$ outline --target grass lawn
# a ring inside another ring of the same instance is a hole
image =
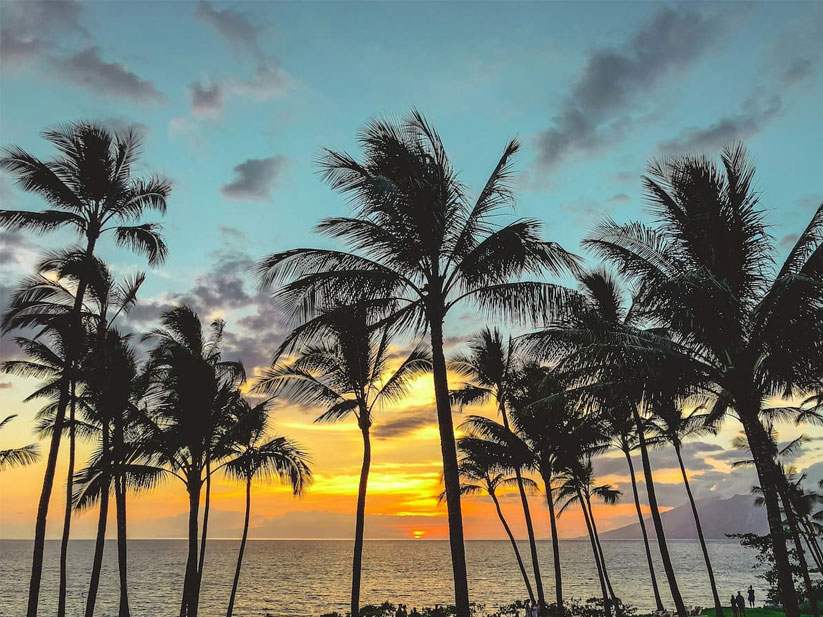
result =
[[[784,617],[784,612],[780,610],[765,608],[747,608],[745,611],[744,617]],[[714,608],[705,608],[702,614],[707,616],[714,617],[715,613]],[[724,617],[731,617],[733,614],[731,607],[724,606]],[[802,617],[811,617],[804,614]]]

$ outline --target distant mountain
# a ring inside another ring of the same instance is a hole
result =
[[[768,525],[765,508],[754,506],[752,495],[737,495],[727,499],[696,501],[705,539],[727,539],[725,534],[745,533],[768,534]],[[686,503],[661,514],[667,539],[696,539],[697,535],[690,504]],[[639,523],[635,523],[599,534],[605,539],[642,539]],[[646,519],[646,527],[650,539],[654,539],[654,529],[651,519]]]

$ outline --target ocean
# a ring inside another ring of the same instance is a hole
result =
[[[350,588],[350,563],[352,542],[332,540],[252,540],[247,546],[234,615],[241,617],[316,617],[328,611],[347,611]],[[409,607],[451,603],[452,593],[448,542],[442,541],[365,541],[361,603],[403,602]],[[133,617],[174,617],[178,611],[187,544],[183,540],[130,540],[129,545],[129,592]],[[492,540],[466,542],[472,601],[491,609],[527,596],[508,542]],[[643,611],[655,609],[642,542],[633,541],[605,541],[603,546],[614,590],[624,601]],[[0,543],[0,616],[17,617],[25,614],[32,542],[3,539]],[[199,614],[205,617],[224,616],[240,542],[232,540],[209,540]],[[754,555],[733,541],[712,541],[709,549],[722,601],[753,583],[760,604],[766,595],[752,569]],[[672,541],[670,550],[686,605],[712,606],[711,594],[699,545],[696,541]],[[562,541],[561,554],[565,597],[583,599],[600,594],[588,541]],[[81,616],[86,594],[93,547],[91,540],[71,540],[69,555],[68,616]],[[107,541],[97,615],[103,617],[117,615],[118,587],[115,541]],[[58,541],[47,541],[40,614],[48,617],[55,613],[58,578]],[[554,591],[550,541],[541,541],[539,547],[546,598],[553,598]],[[665,605],[671,606],[661,563],[657,560],[658,579]],[[526,543],[520,547],[525,559],[529,555]]]

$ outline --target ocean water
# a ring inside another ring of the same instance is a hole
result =
[[[346,611],[350,587],[351,541],[253,540],[247,546],[235,610],[237,617],[293,616],[314,617],[333,610]],[[401,602],[410,607],[452,603],[452,592],[448,542],[435,541],[374,541],[365,542],[362,587],[362,603]],[[184,540],[133,540],[129,542],[129,595],[133,617],[161,617],[177,615],[186,553]],[[490,609],[527,596],[508,541],[468,541],[466,547],[472,599]],[[603,543],[610,576],[616,593],[639,610],[655,608],[641,541],[607,541]],[[200,611],[203,617],[224,616],[240,542],[229,540],[214,540],[208,542]],[[0,545],[0,616],[24,616],[30,563],[31,541],[1,540]],[[753,554],[732,541],[714,541],[708,545],[722,600],[753,583],[760,601],[766,596],[752,570]],[[669,546],[682,592],[687,605],[712,606],[711,596],[699,545],[692,541],[672,541]],[[586,598],[600,594],[588,541],[564,541],[560,543],[565,597]],[[72,540],[69,556],[68,616],[82,615],[93,549],[93,541]],[[115,542],[107,542],[97,615],[105,617],[117,614],[118,588]],[[39,613],[47,617],[55,613],[58,576],[58,541],[48,541]],[[546,596],[552,599],[554,591],[550,541],[542,541],[539,547]],[[670,606],[661,562],[657,560],[658,579],[666,604]],[[520,548],[525,559],[529,549],[524,543]]]

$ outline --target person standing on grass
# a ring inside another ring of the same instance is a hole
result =
[[[754,609],[755,603],[755,592],[752,585],[748,589],[747,595],[748,595],[749,606]]]
[[[732,594],[730,600],[730,607],[732,611],[733,617],[739,617],[738,610],[737,602],[736,598],[734,594]]]
[[[745,614],[746,605],[745,600],[740,591],[737,592],[736,600],[739,617],[743,617]]]

